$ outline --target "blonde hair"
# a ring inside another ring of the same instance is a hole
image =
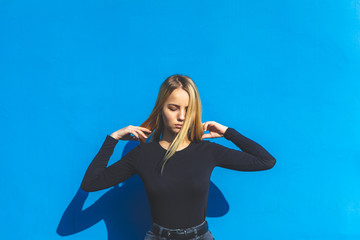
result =
[[[189,103],[184,123],[180,131],[176,135],[176,136],[170,145],[163,159],[163,163],[161,169],[161,176],[165,165],[169,158],[173,156],[179,146],[187,137],[192,142],[197,142],[202,140],[202,136],[204,132],[201,120],[202,109],[201,108],[201,102],[198,90],[193,80],[189,77],[185,75],[176,74],[171,76],[170,76],[161,84],[155,105],[149,116],[140,126],[150,129],[153,133],[149,141],[151,142],[156,141],[160,141],[160,136],[163,132],[164,128],[164,124],[161,115],[165,102],[174,90],[180,88],[186,91],[189,96]],[[140,135],[139,143],[143,143],[147,140]]]

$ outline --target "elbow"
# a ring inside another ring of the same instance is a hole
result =
[[[270,169],[274,167],[276,163],[276,159],[273,157],[269,159],[268,162],[268,168],[266,169]]]
[[[91,190],[85,186],[82,186],[81,184],[80,188],[85,191],[87,192],[91,192]]]
[[[86,184],[81,184],[80,187],[81,189],[87,192],[93,192],[97,190],[90,187],[85,185]]]
[[[268,170],[274,167],[276,163],[276,159],[273,157],[269,157],[265,158],[261,158],[262,164],[262,165],[260,170]]]

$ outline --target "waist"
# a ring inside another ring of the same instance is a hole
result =
[[[196,237],[201,235],[207,232],[208,230],[208,224],[206,220],[204,222],[198,225],[192,227],[184,228],[175,228],[177,229],[171,228],[167,228],[160,225],[154,222],[152,224],[151,230],[154,234],[159,236],[161,237],[165,237],[179,239],[187,239]]]

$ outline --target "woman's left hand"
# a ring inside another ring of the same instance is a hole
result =
[[[207,138],[214,138],[223,137],[224,134],[228,127],[225,126],[218,123],[214,121],[209,121],[202,124],[203,126],[204,132],[207,131],[211,132],[209,133],[207,133],[202,136],[202,139]]]

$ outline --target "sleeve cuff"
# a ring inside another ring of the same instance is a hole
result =
[[[105,141],[109,141],[115,143],[116,143],[120,140],[118,140],[109,135],[107,135]]]
[[[223,136],[228,140],[232,140],[231,139],[234,135],[234,129],[229,127],[228,127]]]

